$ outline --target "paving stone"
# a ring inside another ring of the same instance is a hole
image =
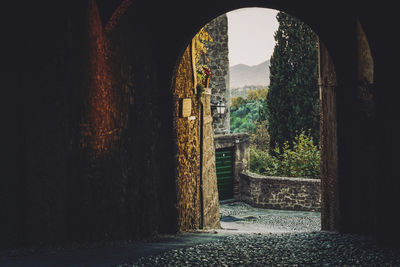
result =
[[[237,223],[262,224],[265,228],[272,229],[278,228],[283,231],[269,233],[265,231],[258,232],[253,228],[254,232],[239,231],[228,234],[223,238],[205,243],[178,249],[179,253],[175,250],[167,251],[162,254],[139,258],[136,262],[128,263],[119,266],[179,266],[400,266],[400,249],[381,247],[374,243],[372,239],[362,236],[329,232],[319,230],[320,224],[318,213],[276,211],[266,210],[261,211],[239,202],[240,203],[221,204],[221,218],[230,217],[242,218],[249,215],[255,220],[247,221],[234,221],[229,223]],[[259,212],[258,216],[254,215]]]

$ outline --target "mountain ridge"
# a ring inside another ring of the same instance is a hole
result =
[[[230,72],[230,88],[240,88],[246,86],[254,85],[259,86],[265,86],[269,85],[269,72],[270,60],[267,60],[257,65],[250,66],[242,63],[234,65],[229,68]]]

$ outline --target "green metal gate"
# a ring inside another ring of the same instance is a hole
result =
[[[215,154],[216,156],[216,163],[217,183],[219,196],[219,200],[233,199],[233,148],[224,148],[222,149],[218,149]]]

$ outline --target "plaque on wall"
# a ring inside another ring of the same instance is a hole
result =
[[[180,104],[180,117],[189,117],[191,114],[191,105],[192,103],[190,98],[183,98],[185,99],[181,99]]]

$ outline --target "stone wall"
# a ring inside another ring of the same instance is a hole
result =
[[[320,124],[321,160],[321,177],[325,177],[321,181],[321,188],[323,192],[322,198],[321,211],[322,217],[321,224],[323,230],[330,229],[335,229],[339,223],[338,218],[339,209],[338,178],[338,159],[337,136],[336,101],[336,93],[335,89],[336,85],[336,75],[334,66],[331,58],[325,45],[319,39],[319,82],[321,102],[320,109]]]
[[[196,95],[193,89],[194,87],[191,44],[186,49],[181,59],[177,70],[174,88],[175,115],[174,126],[176,132],[177,158],[177,196],[178,200],[177,205],[179,217],[178,219],[180,231],[199,229],[201,224],[200,183],[200,159],[201,155],[200,148],[200,104]],[[183,99],[188,100],[191,104],[190,114],[183,116],[182,111]]]
[[[249,169],[250,165],[250,152],[249,148],[250,142],[248,133],[236,133],[234,134],[227,134],[215,135],[214,140],[215,145],[215,149],[227,148],[232,147],[234,151],[233,150],[234,155],[233,172],[233,182],[234,198],[238,201],[240,198],[240,188],[239,190],[240,173]]]
[[[220,226],[219,201],[218,194],[216,170],[215,159],[214,134],[213,133],[212,120],[210,102],[211,90],[210,88],[206,88],[201,97],[202,107],[202,123],[201,136],[202,140],[201,145],[201,155],[202,159],[201,164],[201,178],[202,202],[203,200],[202,211],[203,220],[202,224],[203,228],[219,228]]]
[[[213,75],[210,81],[210,86],[212,89],[211,103],[215,104],[221,101],[226,107],[225,112],[220,118],[215,109],[212,110],[213,118],[213,126],[215,134],[225,134],[230,133],[230,115],[229,111],[230,103],[229,78],[228,37],[228,22],[226,14],[224,14],[216,18],[205,26],[205,30],[210,34],[213,39],[213,42],[206,42],[207,51],[206,56],[210,61],[202,59],[202,64],[205,64],[211,68]]]
[[[151,237],[159,233],[175,233],[177,228],[176,189],[173,152],[172,142],[172,93],[167,90],[159,90],[157,75],[158,71],[154,47],[142,27],[140,18],[122,16],[118,24],[109,31],[104,28],[96,1],[55,2],[47,1],[26,6],[22,9],[31,12],[24,17],[24,28],[18,29],[18,42],[24,45],[24,49],[11,53],[16,66],[13,93],[18,91],[18,101],[8,100],[4,114],[10,114],[8,119],[2,122],[10,134],[2,135],[2,145],[0,193],[0,247],[12,247],[73,242],[89,242],[101,240],[130,240]]]
[[[320,211],[321,200],[320,179],[289,178],[283,177],[271,177],[263,176],[248,172],[244,172],[240,174],[240,186],[241,200],[253,206],[258,207],[274,209],[312,211]]]
[[[219,228],[219,206],[217,184],[215,161],[214,136],[213,132],[210,100],[211,92],[211,88],[206,88],[200,97],[194,90],[195,87],[193,78],[195,70],[193,66],[193,48],[190,44],[186,49],[180,61],[177,71],[174,86],[175,117],[174,124],[174,128],[176,132],[177,158],[177,201],[179,231],[195,230],[201,228]],[[190,112],[184,115],[183,100],[190,102]]]

